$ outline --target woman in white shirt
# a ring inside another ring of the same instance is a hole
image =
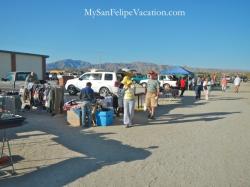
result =
[[[208,78],[206,78],[203,83],[203,88],[205,96],[205,98],[207,101],[209,96],[209,92],[208,85],[209,87],[208,82]]]
[[[239,92],[239,88],[240,86],[241,80],[238,74],[237,76],[234,80],[235,89],[235,93],[238,93]]]

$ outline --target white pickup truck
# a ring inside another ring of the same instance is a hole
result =
[[[18,90],[22,87],[20,86],[24,86],[26,78],[31,72],[25,72],[20,71],[16,72],[9,72],[5,78],[2,78],[1,82],[0,80],[0,90],[5,91],[20,91]]]
[[[169,87],[176,88],[178,87],[177,80],[175,79],[170,75],[158,75],[157,81],[158,80],[160,84],[161,89],[162,88]],[[142,85],[144,87],[148,86],[147,85],[147,83],[149,79],[145,79],[140,81],[140,85]]]

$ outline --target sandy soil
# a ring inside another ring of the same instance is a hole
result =
[[[122,126],[122,118],[116,119],[115,126],[87,128],[73,127],[67,126],[65,115],[50,116],[45,112],[23,113],[27,118],[27,124],[17,128],[8,130],[17,176],[5,175],[0,176],[0,186],[108,186],[182,186],[189,187],[216,186],[220,187],[227,186],[250,186],[250,104],[250,84],[244,83],[240,89],[240,93],[235,94],[230,87],[225,93],[218,91],[212,91],[209,101],[202,100],[195,101],[193,91],[187,91],[182,99],[160,99],[160,105],[157,109],[157,118],[153,121],[147,120],[145,112],[136,112],[135,121],[135,126],[127,129]],[[2,169],[1,173],[8,173],[11,167]]]

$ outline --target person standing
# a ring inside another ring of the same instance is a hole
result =
[[[196,80],[194,76],[191,81],[191,90],[195,90]]]
[[[221,80],[221,86],[222,92],[225,92],[226,90],[227,84],[227,80],[225,74],[224,74]]]
[[[238,93],[239,92],[239,88],[240,86],[241,80],[238,74],[234,80],[235,91],[234,89],[235,93]]]
[[[90,87],[92,87],[92,83],[91,82],[87,82],[86,85],[86,87],[82,89],[81,89],[79,98],[81,99],[79,100],[90,102],[90,103],[93,102],[94,98],[94,92],[92,88]]]
[[[216,82],[216,73],[212,73],[214,74],[210,77],[212,77],[211,80],[211,85],[212,87],[215,86]]]
[[[125,76],[122,81],[121,83],[125,86],[123,86],[124,92],[123,107],[124,111],[123,122],[126,128],[128,128],[132,126],[134,114],[135,102],[135,88],[133,84],[131,79],[133,75],[133,73],[132,72],[128,70],[129,71],[125,72]]]
[[[33,83],[33,84],[37,81],[38,81],[37,75],[33,72],[32,72],[26,77],[25,82],[25,87],[27,88],[29,83]]]
[[[207,88],[208,86],[208,95],[210,95],[211,91],[211,86],[212,88],[211,81],[210,77],[208,77]]]
[[[159,94],[160,88],[158,80],[155,79],[156,73],[152,71],[149,74],[150,79],[148,81],[146,91],[146,105],[149,113],[148,116],[149,119],[155,119],[155,109],[157,106],[157,102]]]
[[[180,81],[180,86],[181,92],[180,97],[182,97],[186,89],[186,78],[184,77],[182,77]]]
[[[208,82],[208,78],[206,78],[203,83],[203,88],[205,96],[205,99],[208,100],[209,94]]]
[[[196,100],[200,99],[201,95],[202,85],[202,79],[198,76],[196,81],[195,82],[195,96],[196,94],[195,99],[198,99]]]
[[[35,105],[34,101],[33,92],[34,94],[33,86],[38,80],[37,75],[33,72],[32,72],[26,77],[25,82],[24,88],[28,89],[29,95],[30,106],[31,108],[35,108],[34,105]]]
[[[86,87],[82,89],[81,90],[79,98],[83,101],[82,104],[81,108],[82,112],[82,126],[84,127],[88,126],[89,127],[91,126],[92,118],[92,109],[91,104],[94,103],[94,92],[92,88],[90,87],[92,86],[91,82],[87,82],[86,85]],[[88,121],[85,120],[88,118]],[[88,122],[88,124],[85,123]]]
[[[124,92],[124,88],[123,90],[124,85],[121,83],[118,89],[117,95],[118,99],[118,104],[117,113],[117,117],[119,117],[120,113],[123,113],[123,106]]]

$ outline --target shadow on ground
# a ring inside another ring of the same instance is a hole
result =
[[[238,100],[247,100],[247,98],[239,97],[221,97],[219,98],[212,98],[208,99],[211,101],[215,101],[219,100],[217,101],[222,100],[222,101],[225,100],[231,101]]]
[[[123,144],[119,141],[105,138],[112,133],[98,133],[88,130],[83,130],[80,128],[71,128],[67,126],[64,118],[60,118],[48,116],[48,114],[40,114],[40,117],[37,123],[33,122],[39,115],[39,114],[29,114],[26,116],[29,123],[22,127],[16,128],[12,133],[10,139],[19,139],[26,138],[33,135],[16,136],[14,133],[22,132],[30,132],[35,131],[44,132],[45,134],[54,135],[52,139],[55,142],[83,156],[67,158],[65,155],[60,155],[66,160],[57,162],[57,158],[54,158],[56,163],[35,169],[37,170],[27,173],[21,173],[20,169],[18,175],[7,178],[0,179],[0,186],[59,186],[66,185],[80,178],[99,170],[105,166],[109,166],[124,162],[130,162],[147,159],[151,154],[152,149],[159,148],[156,146],[145,148],[138,148]],[[207,104],[207,102],[197,101],[191,96],[186,96],[173,103],[161,105],[157,108],[156,120],[148,121],[146,112],[137,112],[134,119],[135,127],[140,127],[146,125],[165,125],[179,123],[186,124],[190,124],[190,122],[205,121],[211,121],[223,119],[227,116],[235,114],[240,112],[218,112],[186,114],[170,114],[170,111],[177,108],[191,108]],[[122,118],[119,118],[119,122],[122,124]],[[232,98],[224,98],[229,100]],[[241,100],[245,98],[237,98]],[[32,144],[37,143],[33,141]],[[35,165],[31,167],[36,167]]]
[[[146,148],[136,148],[129,145],[126,145],[119,141],[105,138],[106,136],[113,133],[98,133],[91,131],[87,131],[80,128],[72,128],[67,126],[64,118],[59,118],[47,117],[45,125],[41,119],[37,125],[33,121],[35,116],[30,114],[27,118],[29,123],[21,127],[17,128],[15,133],[22,132],[22,133],[35,131],[44,132],[47,134],[54,135],[52,140],[71,150],[83,155],[79,157],[68,158],[63,155],[61,157],[67,159],[51,165],[36,168],[36,166],[31,166],[37,170],[27,173],[21,173],[21,169],[17,170],[18,175],[0,179],[0,186],[50,186],[57,187],[65,185],[100,169],[105,166],[109,166],[123,162],[131,162],[145,159],[151,155],[151,150],[159,147],[153,146]],[[21,139],[30,135],[17,136],[12,133],[11,139]]]
[[[195,107],[207,104],[207,102],[199,100],[195,100],[194,97],[190,96],[186,96],[181,98],[177,101],[174,102],[176,103],[171,103],[171,100],[168,104],[164,104],[157,107],[156,112],[156,120],[148,120],[147,117],[147,113],[145,112],[138,113],[135,117],[135,123],[136,123],[135,127],[145,126],[150,125],[154,125],[158,124],[161,125],[165,125],[179,123],[185,124],[186,123],[201,121],[210,121],[219,120],[224,118],[229,115],[235,114],[241,112],[218,112],[202,113],[186,114],[188,115],[182,114],[170,114],[170,111],[177,108],[188,108],[191,110]],[[219,98],[219,100],[228,99],[236,100],[239,99],[246,99],[244,98]],[[215,100],[217,99],[216,97]]]
[[[189,123],[201,121],[208,121],[206,122],[212,121],[219,120],[224,118],[228,115],[240,113],[241,112],[211,112],[209,113],[198,113],[189,115],[179,114],[173,114],[165,115],[161,118],[151,122],[153,126],[153,124],[167,124],[165,125],[172,124]]]

